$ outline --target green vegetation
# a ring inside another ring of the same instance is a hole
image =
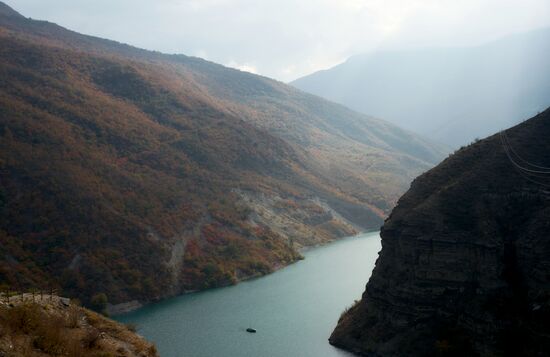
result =
[[[90,307],[94,310],[105,314],[108,301],[107,295],[104,293],[99,293],[94,295],[93,295],[90,300]]]

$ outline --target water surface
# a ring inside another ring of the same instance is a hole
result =
[[[137,324],[139,333],[155,343],[162,357],[325,357],[350,355],[329,345],[327,340],[343,310],[360,297],[374,266],[380,246],[379,233],[375,232],[352,237],[321,247],[309,250],[304,255],[306,259],[267,276],[241,283],[237,285],[182,296],[151,305],[131,313],[116,317],[121,322]],[[255,335],[245,331],[248,326],[258,330]]]

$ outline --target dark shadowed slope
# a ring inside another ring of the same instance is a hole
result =
[[[15,286],[57,286],[87,302],[94,293],[105,292],[114,303],[130,300],[150,301],[181,292],[234,283],[248,277],[267,273],[299,258],[298,248],[324,242],[365,229],[377,228],[414,176],[436,163],[442,154],[441,148],[382,121],[373,119],[268,79],[217,65],[197,58],[165,55],[75,33],[51,23],[27,19],[2,5],[0,17],[0,281]]]
[[[359,111],[384,118],[398,125],[428,137],[457,147],[469,143],[477,137],[483,137],[514,124],[525,118],[533,115],[550,105],[550,66],[546,63],[550,53],[550,28],[507,37],[500,40],[476,47],[454,48],[433,48],[388,52],[379,52],[367,55],[354,56],[341,65],[296,80],[292,84],[298,88],[348,106]]]
[[[384,356],[440,355],[529,356],[548,355],[550,349],[550,219],[550,109],[541,114],[507,131],[502,135],[497,134],[461,150],[414,181],[410,189],[401,199],[382,228],[382,250],[361,301],[342,316],[330,339],[332,344],[360,353]]]

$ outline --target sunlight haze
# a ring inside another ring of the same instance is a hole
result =
[[[546,0],[343,0],[336,1],[320,0],[293,1],[289,0],[265,1],[237,0],[108,0],[80,1],[58,0],[8,0],[8,4],[27,16],[57,23],[72,30],[114,40],[149,49],[201,57],[224,65],[286,81],[292,80],[318,70],[328,68],[346,60],[349,56],[382,48],[400,49],[409,47],[473,45],[485,42],[507,34],[525,31],[550,25],[550,2]]]

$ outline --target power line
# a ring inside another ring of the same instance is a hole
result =
[[[514,149],[511,145],[508,137],[506,131],[501,131],[501,136],[504,140],[507,145],[507,147],[510,151],[513,154],[521,161],[528,165],[539,169],[547,170],[549,171],[543,173],[550,173],[550,167],[547,167],[534,164],[526,160],[519,155]]]
[[[509,150],[512,150],[510,144],[505,141],[504,136],[505,135],[504,131],[500,131],[500,137],[503,148],[509,160],[518,170],[519,174],[527,180],[538,185],[546,187],[550,187],[550,184],[542,182],[535,180],[528,176],[534,176],[538,178],[542,178],[546,179],[550,177],[544,175],[549,173],[544,171],[531,170],[523,167],[515,162],[511,156]],[[538,174],[544,174],[540,177]],[[525,159],[524,161],[528,163]]]
[[[503,146],[505,152],[510,162],[517,168],[521,171],[525,173],[533,174],[537,174],[550,175],[550,171],[535,170],[521,166],[519,163],[517,163],[511,155],[510,152],[512,150],[511,148],[504,138],[504,135],[502,130],[500,133],[501,142]]]
[[[540,185],[547,187],[550,187],[550,184],[541,182],[534,180],[524,173],[520,171],[520,175],[529,181],[534,183]]]

